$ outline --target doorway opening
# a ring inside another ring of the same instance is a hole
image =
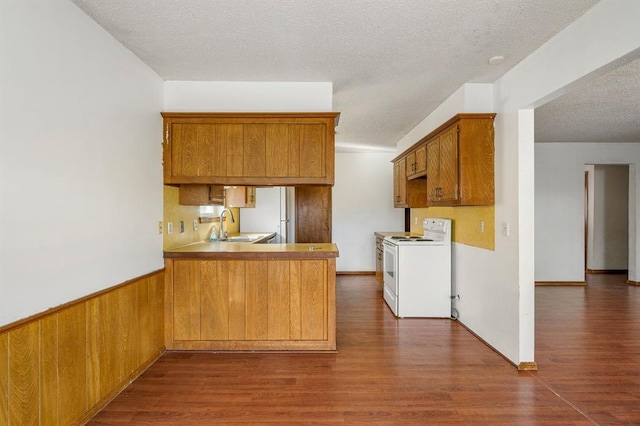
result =
[[[587,273],[627,273],[629,266],[629,165],[593,164],[587,164],[585,169],[585,279]]]

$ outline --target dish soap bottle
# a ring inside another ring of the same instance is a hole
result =
[[[209,240],[211,242],[216,242],[218,238],[217,237],[216,227],[214,226],[211,227],[211,232]]]

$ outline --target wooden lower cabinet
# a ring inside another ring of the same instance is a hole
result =
[[[283,259],[237,260],[165,259],[166,274],[166,343],[167,349],[184,350],[335,350],[335,258],[325,259]]]
[[[383,287],[383,241],[383,237],[379,235],[375,235],[376,241],[376,266],[375,277],[377,282]]]

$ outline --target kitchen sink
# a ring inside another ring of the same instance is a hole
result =
[[[262,235],[239,235],[235,236],[230,236],[225,239],[219,240],[221,242],[253,242],[263,237]]]

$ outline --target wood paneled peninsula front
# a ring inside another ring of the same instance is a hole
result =
[[[336,351],[335,261],[338,256],[337,245],[330,243],[298,244],[257,244],[245,242],[199,242],[165,251],[166,282],[165,303],[165,341],[168,350],[197,350],[306,351]]]

